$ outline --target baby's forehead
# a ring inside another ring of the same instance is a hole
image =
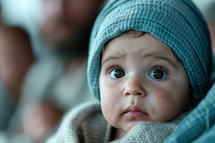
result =
[[[163,55],[167,56],[170,54],[174,56],[176,56],[176,55],[171,48],[171,47],[166,44],[160,40],[156,38],[156,37],[149,33],[136,31],[128,31],[112,39],[108,42],[106,43],[102,49],[101,55],[106,57],[107,55],[117,57],[117,55],[121,56],[125,54],[126,55],[128,55],[133,52],[136,52],[137,55],[142,53],[144,57],[144,55],[153,55],[151,56],[158,55],[156,56]]]
[[[122,34],[127,35],[130,37],[134,38],[139,37],[145,34],[147,32],[133,30],[128,30],[130,31],[127,31]]]

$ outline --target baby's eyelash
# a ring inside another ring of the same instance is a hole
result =
[[[165,72],[167,75],[168,73],[167,67],[166,69],[164,66],[160,65],[155,65],[150,69],[149,73],[150,72],[155,69],[161,70]]]
[[[122,67],[118,65],[110,65],[105,68],[105,73],[108,74],[115,69],[122,69]]]

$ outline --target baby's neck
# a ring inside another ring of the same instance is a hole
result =
[[[118,129],[113,127],[112,130],[111,137],[111,141],[119,139],[123,137],[126,133],[125,131]]]

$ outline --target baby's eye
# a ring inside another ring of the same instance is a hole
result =
[[[167,74],[166,74],[165,70],[161,69],[153,69],[150,73],[149,75],[151,78],[159,80],[162,79],[166,78]]]
[[[121,77],[125,76],[125,72],[121,69],[113,69],[110,73],[111,78],[116,78],[114,79],[123,78]]]

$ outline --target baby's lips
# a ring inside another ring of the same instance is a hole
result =
[[[139,114],[137,115],[142,114],[146,114],[144,115],[148,114],[144,111],[143,112],[143,108],[142,110],[139,106],[135,105],[130,105],[132,106],[127,107],[125,110],[124,114]]]

